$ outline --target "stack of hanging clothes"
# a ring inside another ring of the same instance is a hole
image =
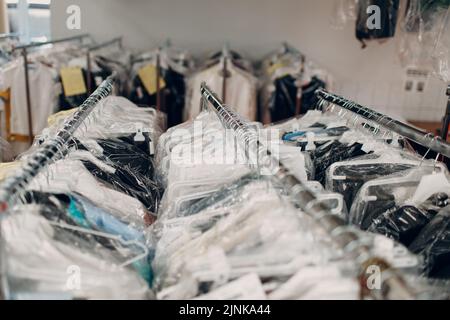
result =
[[[131,74],[130,79],[130,100],[139,105],[156,107],[158,99],[156,82],[157,74],[157,61],[159,60],[160,67],[158,71],[160,80],[160,109],[167,114],[167,125],[169,128],[180,124],[183,120],[183,115],[186,97],[186,79],[191,73],[194,67],[194,63],[192,58],[187,52],[168,46],[148,52],[142,53],[133,57]]]
[[[146,246],[148,229],[155,221],[157,208],[163,191],[154,180],[154,152],[157,140],[162,132],[161,123],[165,122],[164,116],[150,108],[140,108],[123,97],[107,97],[98,105],[81,126],[68,146],[68,155],[44,168],[21,193],[20,202],[13,206],[0,225],[6,248],[5,273],[9,283],[10,298],[17,299],[52,297],[91,299],[145,299],[153,297],[151,289],[153,278],[151,263],[154,253]],[[53,118],[53,126],[46,129],[45,135],[37,137],[34,145],[22,158],[22,162],[43,143],[52,138],[64,121],[65,114]]]
[[[204,81],[227,104],[234,107],[240,115],[252,121],[257,120],[257,80],[253,74],[252,64],[240,54],[236,52],[224,49],[209,56],[201,68],[189,78],[187,86],[188,90],[184,118],[185,121],[194,119],[200,113],[201,109],[200,102],[201,96],[199,88]]]

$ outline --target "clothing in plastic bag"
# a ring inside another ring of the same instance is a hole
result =
[[[442,210],[427,224],[409,247],[412,252],[422,255],[425,259],[425,264],[424,273],[430,277],[439,278],[450,278],[450,207],[447,207]]]
[[[448,194],[436,194],[426,202],[418,206],[405,205],[400,207],[394,206],[374,220],[368,230],[368,231],[381,234],[394,239],[408,247],[416,238],[420,232],[436,215],[441,209],[449,204]]]
[[[363,49],[366,45],[364,40],[382,39],[394,37],[398,18],[399,0],[359,0],[357,8],[356,35],[357,39],[363,43]],[[368,9],[372,6],[377,9],[371,10]],[[380,23],[380,25],[376,25],[377,19]]]
[[[274,83],[275,91],[272,95],[269,105],[271,112],[271,121],[276,122],[296,116],[296,99],[298,90],[299,90],[296,84],[297,80],[292,75],[288,75],[281,78],[276,79]],[[315,108],[317,104],[318,100],[315,94],[315,91],[320,88],[326,88],[326,83],[316,77],[313,77],[310,82],[302,87],[301,107],[300,114],[305,114],[307,111]]]
[[[344,144],[338,141],[331,141],[320,146],[314,151],[312,152],[312,156],[315,167],[316,168],[315,179],[325,185],[326,171],[333,163],[356,157],[361,156],[367,154],[362,150],[363,144],[355,143],[351,145]]]
[[[93,237],[80,231],[75,231],[51,222],[38,214],[46,208],[34,205],[27,205],[15,208],[1,223],[2,234],[8,254],[5,262],[7,272],[5,276],[9,284],[9,288],[13,299],[19,299],[27,294],[37,297],[42,295],[58,293],[59,298],[64,291],[70,298],[89,299],[145,299],[152,296],[147,283],[133,268],[121,266],[124,261],[130,259],[130,251],[123,247],[120,251],[113,251],[98,245]],[[78,282],[68,283],[68,276],[78,271],[83,280]]]
[[[165,87],[161,90],[160,94],[162,98],[164,108],[163,111],[167,113],[167,124],[169,128],[179,124],[182,122],[183,112],[185,101],[186,88],[184,75],[172,70],[171,68],[167,69],[161,68],[161,76],[165,82]],[[157,97],[156,93],[149,94],[146,90],[139,76],[136,76],[133,81],[133,89],[131,93],[130,100],[139,105],[155,107],[157,101]]]

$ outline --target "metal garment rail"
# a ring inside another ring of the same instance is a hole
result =
[[[355,259],[361,266],[360,273],[361,283],[367,284],[367,269],[371,266],[377,266],[382,273],[382,290],[369,290],[366,285],[362,286],[361,298],[369,296],[376,299],[413,299],[414,295],[403,279],[382,259],[373,256],[370,248],[353,229],[348,227],[345,221],[336,215],[331,214],[330,209],[316,197],[316,194],[307,187],[288,170],[277,158],[272,155],[270,150],[260,142],[258,136],[243,118],[225,105],[204,82],[201,86],[201,92],[203,99],[207,100],[211,109],[215,112],[222,123],[226,128],[234,130],[239,141],[243,145],[245,153],[248,158],[258,156],[258,162],[273,172],[273,178],[284,187],[294,205],[313,218],[332,239],[335,245],[347,255]]]
[[[20,45],[15,47],[13,51],[21,50],[23,58],[25,77],[25,83],[27,107],[28,119],[28,138],[30,145],[32,142],[34,137],[33,124],[33,117],[31,103],[30,81],[29,76],[28,53],[28,49],[32,48],[61,43],[74,41],[78,41],[82,42],[84,38],[91,37],[87,34],[84,34],[76,36],[43,42],[33,43],[25,45]]]
[[[87,48],[86,56],[87,62],[87,89],[89,94],[93,93],[92,92],[92,79],[91,81],[92,73],[92,64],[91,53],[107,47],[112,46],[116,44],[119,46],[119,49],[123,49],[123,39],[122,37],[119,37],[115,38],[100,44],[97,44]]]
[[[17,33],[8,33],[4,34],[0,34],[0,40],[13,39],[17,39],[19,38],[19,34]]]
[[[316,95],[319,99],[333,104],[350,111],[366,119],[376,123],[391,131],[396,133],[446,157],[450,159],[450,144],[438,137],[420,130],[380,113],[337,95],[330,93],[322,89],[316,90]]]
[[[441,132],[441,136],[444,141],[447,141],[448,137],[450,122],[450,85],[448,85],[446,93],[447,97],[447,105],[442,127]]]
[[[40,171],[48,165],[51,161],[56,160],[67,152],[67,148],[64,148],[72,139],[75,132],[101,100],[108,96],[112,91],[116,75],[112,75],[103,82],[96,90],[79,108],[72,116],[65,121],[62,128],[56,133],[55,137],[44,142],[22,166],[21,170],[15,175],[8,177],[0,186],[0,213],[4,212],[15,202],[16,197],[23,188],[27,186],[32,179],[39,174]]]

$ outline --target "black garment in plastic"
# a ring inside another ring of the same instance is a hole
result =
[[[168,128],[175,126],[183,122],[183,111],[185,103],[186,86],[184,76],[170,68],[166,69],[161,68],[161,76],[164,80],[166,85],[163,90],[161,90],[160,94],[162,106],[162,111],[165,111],[167,115],[167,122]],[[131,101],[138,105],[154,107],[157,103],[157,94],[155,93],[150,95],[146,90],[139,76],[136,76],[133,80],[133,87],[130,96]]]
[[[370,164],[363,164],[343,166],[338,166],[334,172],[336,176],[346,177],[345,179],[333,180],[331,187],[333,192],[341,193],[344,197],[344,200],[348,208],[350,208],[359,190],[366,182],[385,176],[391,175],[391,174],[409,169],[413,167],[413,165],[385,163],[372,163]]]
[[[89,93],[87,92],[83,94],[72,96],[66,96],[63,90],[58,99],[58,105],[60,111],[67,110],[78,107],[89,97]],[[93,91],[96,87],[96,79],[100,79],[104,80],[111,74],[111,70],[102,70],[99,72],[92,72],[90,79],[92,86]],[[82,69],[83,76],[86,86],[87,90],[88,77],[88,73],[86,69]],[[62,87],[62,81],[60,78],[59,81]]]
[[[296,79],[290,75],[278,78],[274,81],[275,91],[272,95],[269,102],[269,108],[271,111],[271,118],[272,122],[278,122],[295,116],[297,103],[296,104],[298,87],[296,85]],[[302,88],[301,109],[299,114],[304,114],[313,109],[317,106],[318,99],[314,93],[318,88],[326,88],[326,84],[321,80],[314,76],[310,82]]]
[[[367,230],[371,225],[373,221],[384,213],[391,210],[395,210],[396,207],[394,195],[381,187],[373,187],[370,194],[377,198],[375,201],[370,201],[367,203],[367,207],[361,220],[362,221],[350,221],[351,223],[356,224],[363,230]]]
[[[397,241],[408,247],[413,241],[414,241],[421,231],[436,215],[442,208],[448,205],[448,196],[445,194],[436,194],[418,207],[410,206],[395,206],[384,213],[374,220],[368,231],[384,235]]]
[[[117,75],[115,82],[115,88],[118,92],[117,95],[128,96],[129,92],[129,66],[125,65],[121,62],[107,57],[101,56],[96,56],[95,58],[97,64],[102,71],[100,75],[97,74],[97,76],[101,76],[104,81],[106,75],[116,73]]]
[[[399,7],[399,0],[358,0],[357,12],[358,12],[356,24],[356,38],[362,42],[364,49],[366,45],[365,40],[381,39],[394,37],[397,23]]]
[[[151,212],[156,212],[161,196],[161,191],[157,184],[150,179],[134,172],[130,167],[126,168],[116,167],[115,173],[113,174],[103,171],[94,164],[83,160],[83,163],[90,173],[105,184],[110,186],[115,190],[122,192],[138,200]]]
[[[135,142],[133,137],[123,137],[116,140],[112,139],[106,140],[95,140],[102,148],[104,157],[119,167],[130,168],[144,176],[149,178],[153,178],[154,170],[154,164],[151,156],[135,145],[126,142],[131,141],[140,144],[140,142]],[[148,148],[148,143],[146,143],[146,148]]]
[[[433,278],[441,278],[450,279],[450,207],[447,207],[442,210],[427,224],[409,247],[411,252],[422,255],[425,261],[424,274]]]
[[[338,141],[331,141],[320,146],[314,151],[311,154],[314,165],[316,170],[315,179],[323,184],[325,184],[326,171],[333,163],[364,155],[367,154],[361,150],[363,145],[358,143],[349,146]]]
[[[142,134],[144,135],[145,139],[144,141],[136,141],[135,138],[136,134],[132,134],[128,136],[119,137],[118,139],[126,143],[134,146],[141,150],[145,155],[149,155],[153,157],[152,153],[155,151],[150,149],[150,145],[152,142],[152,140],[149,133],[143,132]]]
[[[93,176],[100,180],[114,189],[131,196],[141,201],[144,206],[151,212],[156,212],[163,190],[153,181],[154,167],[153,161],[151,157],[135,146],[118,139],[111,139],[109,140],[98,140],[96,141],[104,151],[101,155],[95,155],[98,159],[114,167],[115,173],[113,174],[105,172],[89,161],[83,161],[83,163]],[[77,141],[78,149],[87,150],[87,148]]]

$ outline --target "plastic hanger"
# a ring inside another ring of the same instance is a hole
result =
[[[135,240],[126,240],[122,239],[122,237],[106,233],[79,227],[70,225],[62,222],[49,221],[49,224],[65,229],[79,232],[83,233],[97,236],[117,241],[124,246],[130,247],[134,246],[142,249],[142,253],[138,254],[135,256],[127,260],[119,265],[121,267],[125,267],[130,265],[147,257],[148,255],[148,250],[146,246],[140,242]]]

